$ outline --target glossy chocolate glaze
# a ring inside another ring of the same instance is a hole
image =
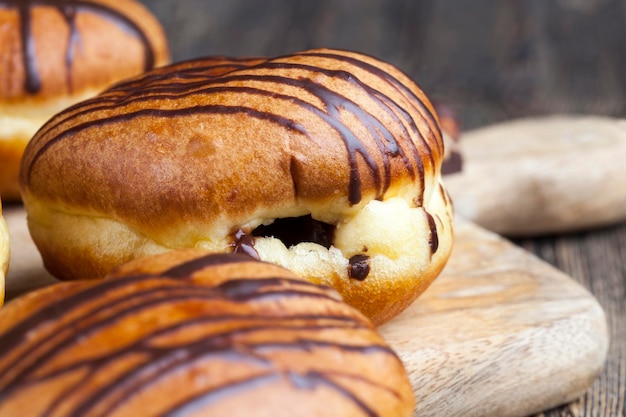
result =
[[[189,261],[177,265],[167,270],[159,275],[174,278],[187,278],[205,268],[217,265],[236,263],[248,262],[251,260],[246,256],[234,255],[226,254],[212,253],[203,257],[195,258]]]
[[[146,35],[140,27],[130,19],[113,8],[101,4],[78,0],[0,0],[0,7],[16,8],[19,12],[20,24],[20,34],[22,49],[22,56],[25,73],[25,88],[28,93],[35,94],[39,92],[42,87],[36,50],[37,46],[34,40],[32,26],[32,9],[39,6],[44,7],[53,7],[63,16],[67,23],[69,30],[65,56],[68,89],[72,92],[71,72],[74,61],[74,54],[75,46],[80,44],[80,34],[74,22],[78,13],[88,13],[95,14],[116,24],[119,28],[132,35],[142,43],[144,51],[144,70],[151,70],[154,66],[154,51]]]
[[[376,417],[377,413],[373,410],[363,401],[357,396],[347,389],[333,381],[322,373],[313,371],[302,374],[288,371],[273,373],[266,373],[242,382],[238,381],[230,385],[206,392],[196,398],[190,403],[186,403],[178,406],[168,411],[166,415],[172,417],[181,417],[192,415],[199,412],[204,408],[226,396],[235,396],[256,387],[260,387],[266,384],[274,384],[285,381],[298,390],[312,391],[321,386],[329,387],[334,390],[351,399],[363,413],[365,416]],[[372,383],[357,375],[344,374],[339,376],[352,378],[358,382]]]
[[[369,323],[353,315],[293,314],[272,306],[304,302],[311,297],[333,303],[341,303],[332,290],[302,280],[282,277],[253,278],[249,277],[234,278],[213,287],[188,279],[199,271],[217,264],[253,262],[248,256],[219,254],[191,260],[159,274],[122,277],[90,282],[87,287],[41,307],[12,325],[0,337],[0,358],[17,348],[21,355],[0,369],[0,407],[12,394],[68,376],[77,371],[83,372],[83,376],[60,391],[44,415],[53,415],[63,407],[70,407],[67,415],[87,415],[97,409],[100,416],[110,415],[140,392],[147,392],[169,378],[213,360],[237,361],[253,369],[247,377],[222,382],[202,392],[193,392],[182,402],[171,406],[164,415],[180,415],[207,407],[223,398],[243,393],[276,380],[286,380],[294,390],[310,391],[321,385],[334,390],[369,416],[377,415],[356,394],[334,382],[334,378],[351,379],[379,388],[397,396],[395,392],[375,381],[344,371],[318,370],[295,373],[274,365],[270,355],[286,350],[300,352],[307,357],[312,351],[353,352],[365,355],[384,355],[397,359],[393,351],[383,344],[348,344],[326,337],[325,330],[344,329],[367,332],[374,330]],[[159,320],[159,326],[150,325],[151,331],[131,339],[126,343],[79,358],[54,363],[54,359],[104,331],[110,331],[121,321],[150,314],[158,315],[171,306],[178,306],[176,319]],[[101,370],[132,358],[142,358],[102,383],[94,383],[88,394],[72,404],[66,403],[80,386],[102,377]],[[272,336],[261,337],[263,332],[295,332],[291,342],[276,341]],[[236,305],[256,303],[258,314],[241,316]],[[214,302],[234,306],[220,312],[211,308]],[[176,336],[192,328],[194,338]],[[58,320],[63,320],[63,326],[58,328],[49,326]],[[215,326],[216,323],[232,323],[231,327]]]
[[[245,114],[306,136],[313,142],[315,138],[297,120],[291,119],[289,114],[276,114],[267,109],[263,110],[244,106],[201,104],[185,108],[170,109],[154,107],[154,100],[175,100],[183,97],[204,96],[200,102],[210,102],[210,96],[233,92],[249,94],[284,101],[305,110],[337,133],[345,146],[350,171],[348,198],[352,205],[362,200],[360,160],[368,168],[375,183],[377,199],[382,199],[391,183],[391,160],[399,157],[411,177],[419,177],[423,197],[426,157],[430,170],[435,168],[435,153],[442,155],[441,133],[435,118],[428,106],[419,99],[412,90],[397,79],[367,62],[339,54],[308,53],[332,60],[341,61],[374,75],[393,88],[414,106],[415,113],[420,115],[428,131],[421,130],[409,112],[393,98],[366,84],[354,75],[343,70],[335,70],[288,61],[285,57],[259,62],[253,59],[254,65],[247,66],[245,60],[229,65],[216,76],[209,63],[205,69],[200,65],[187,68],[177,65],[156,70],[135,80],[117,85],[96,99],[87,101],[60,116],[41,131],[40,138],[60,124],[71,124],[77,118],[103,110],[120,109],[119,114],[74,124],[57,135],[45,138],[45,142],[38,144],[27,171],[29,177],[37,160],[48,148],[74,134],[92,127],[113,123],[122,123],[139,117],[170,118],[187,115],[208,114]],[[354,91],[363,91],[393,123],[406,139],[399,139],[375,116],[367,112],[355,102],[318,80],[321,75],[350,85]],[[271,90],[273,85],[282,85],[294,87],[316,97],[323,105],[319,107],[294,96]],[[370,138],[362,138],[342,121],[347,113],[368,130]],[[137,110],[125,110],[125,106],[144,102],[144,107]],[[424,135],[434,135],[435,148],[425,139]],[[297,74],[291,78],[284,74],[292,70]],[[261,83],[265,88],[254,87]]]

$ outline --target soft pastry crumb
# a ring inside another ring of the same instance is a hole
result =
[[[279,265],[313,282],[334,287],[348,303],[360,304],[360,309],[375,323],[382,323],[391,317],[391,312],[401,311],[429,286],[443,267],[452,247],[453,232],[451,207],[447,202],[447,195],[442,187],[438,187],[438,192],[434,192],[427,207],[412,207],[405,199],[394,197],[383,201],[371,200],[357,213],[340,221],[336,226],[332,245],[328,248],[314,242],[303,242],[287,247],[280,239],[270,236],[255,236],[253,246],[260,260]],[[95,278],[103,275],[111,269],[127,261],[180,248],[156,240],[133,229],[127,225],[110,218],[53,210],[28,200],[30,231],[42,252],[47,268],[59,277],[72,277],[73,271],[65,269],[65,265],[81,264],[83,278]],[[179,247],[194,247],[215,252],[232,252],[234,235],[227,234],[223,236],[202,236]],[[350,277],[351,258],[364,255],[368,273],[360,277]],[[171,236],[170,241],[180,241],[188,236]],[[416,285],[420,290],[413,297]],[[362,305],[362,299],[367,299],[367,305]],[[371,287],[380,289],[371,293]],[[381,304],[389,307],[381,309]]]
[[[113,219],[100,216],[67,212],[62,210],[45,207],[39,204],[27,202],[29,206],[28,221],[29,231],[41,254],[46,268],[61,279],[73,277],[71,266],[80,263],[82,267],[82,279],[99,278],[114,267],[135,258],[165,252],[171,248],[156,243],[148,237]]]
[[[453,234],[451,208],[446,202],[445,192],[440,187],[440,192],[434,193],[427,211],[424,207],[413,207],[402,198],[392,198],[382,201],[372,200],[355,215],[340,222],[336,227],[334,240],[330,249],[311,242],[304,242],[288,247],[275,237],[256,237],[254,247],[262,260],[278,264],[317,283],[335,287],[344,298],[351,301],[356,300],[355,294],[362,295],[363,287],[371,285],[382,289],[362,298],[368,299],[368,305],[363,306],[366,315],[376,323],[385,322],[388,317],[379,306],[392,303],[388,291],[381,288],[395,288],[396,299],[392,302],[399,306],[406,303],[405,308],[414,298],[405,293],[417,285],[424,291],[440,271],[440,267],[451,251]],[[351,259],[360,256],[367,272],[357,277],[351,275]]]
[[[20,100],[0,101],[0,141],[7,140],[14,138],[22,138],[28,141],[44,123],[52,116],[73,104],[87,99],[94,96],[101,91],[97,89],[87,89],[71,95],[46,98],[25,98]]]

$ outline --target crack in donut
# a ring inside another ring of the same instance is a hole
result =
[[[259,253],[254,249],[254,237],[266,237],[279,239],[287,248],[291,248],[301,243],[308,242],[317,244],[327,249],[332,246],[336,226],[319,221],[309,215],[300,217],[277,219],[268,225],[261,225],[254,229],[251,234],[246,234],[240,229],[234,234],[233,253],[244,253],[256,259],[260,259]],[[352,279],[364,280],[370,272],[369,256],[361,254],[350,256],[348,268],[348,276]],[[434,232],[436,235],[436,229],[433,223]],[[364,247],[364,252],[368,251]]]
[[[267,237],[275,237],[279,239],[288,247],[294,246],[303,242],[311,242],[316,243],[328,249],[332,244],[334,237],[335,226],[314,219],[309,215],[305,216],[277,219],[268,225],[260,225],[252,231],[252,236]]]

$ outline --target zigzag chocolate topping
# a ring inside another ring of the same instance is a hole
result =
[[[166,381],[187,373],[197,375],[198,381],[163,402],[160,415],[181,416],[248,393],[262,386],[286,384],[293,391],[311,392],[317,389],[329,389],[361,411],[364,416],[378,416],[370,402],[351,391],[346,385],[366,386],[396,398],[401,395],[369,375],[360,375],[349,368],[340,370],[324,364],[324,358],[345,355],[346,359],[358,355],[397,362],[396,354],[378,338],[371,338],[372,326],[367,320],[344,307],[333,290],[287,276],[234,276],[216,285],[205,285],[199,276],[212,268],[254,262],[248,255],[204,255],[174,266],[161,273],[113,277],[105,280],[76,282],[45,298],[26,315],[0,331],[0,415],[24,392],[36,392],[47,387],[57,386],[44,413],[36,415],[105,416],[127,409],[137,397],[152,398],[162,390]],[[317,366],[292,369],[279,358],[299,356],[306,360],[314,354],[321,359]],[[221,363],[240,369],[229,377],[212,375],[211,368]],[[327,305],[324,309],[299,307],[307,303]],[[343,340],[334,336],[343,332],[353,337]]]
[[[34,139],[35,151],[29,155],[27,181],[38,160],[50,147],[82,132],[107,125],[116,125],[123,129],[124,123],[146,117],[164,119],[198,115],[231,115],[242,114],[306,136],[315,147],[316,135],[302,124],[302,114],[317,120],[339,135],[346,150],[350,167],[349,200],[354,205],[362,199],[361,185],[364,172],[358,168],[359,159],[364,161],[375,183],[377,199],[383,197],[391,182],[391,160],[400,159],[407,174],[413,178],[418,177],[423,188],[426,169],[435,169],[435,162],[443,152],[441,134],[432,108],[416,95],[411,87],[369,62],[336,52],[310,51],[268,60],[258,59],[207,58],[177,64],[162,68],[113,87],[95,99],[89,100],[70,109],[51,121]],[[351,67],[365,72],[395,90],[393,97],[360,80],[356,75],[343,69],[332,69],[333,66]],[[264,102],[279,102],[290,109],[284,112],[275,112],[270,108],[250,107],[236,103],[232,96],[263,98]],[[355,97],[366,95],[376,108],[369,111],[356,102]],[[319,58],[331,63],[324,67],[303,63],[301,58]],[[332,87],[336,83],[347,84],[350,96]],[[368,133],[356,132],[348,120],[356,122]],[[411,140],[398,140],[397,129],[403,137]],[[316,81],[321,77],[326,78],[325,82]]]
[[[153,69],[155,60],[153,48],[146,35],[136,23],[116,10],[103,4],[94,3],[89,1],[73,0],[0,0],[0,8],[13,8],[18,10],[20,22],[20,33],[22,49],[22,55],[25,71],[25,89],[31,94],[36,94],[41,90],[40,70],[36,56],[36,50],[37,46],[34,42],[32,24],[32,12],[35,7],[53,7],[64,17],[69,29],[65,58],[65,64],[68,69],[66,73],[70,74],[74,59],[75,48],[81,44],[81,36],[75,24],[77,15],[81,13],[89,13],[96,14],[112,22],[125,31],[133,35],[142,43],[144,51],[144,71]],[[71,92],[71,78],[68,74],[67,80],[68,86]]]

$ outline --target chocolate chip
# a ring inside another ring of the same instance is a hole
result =
[[[349,261],[348,274],[350,278],[355,279],[362,281],[367,277],[370,271],[369,256],[361,254],[359,254],[351,257]]]

